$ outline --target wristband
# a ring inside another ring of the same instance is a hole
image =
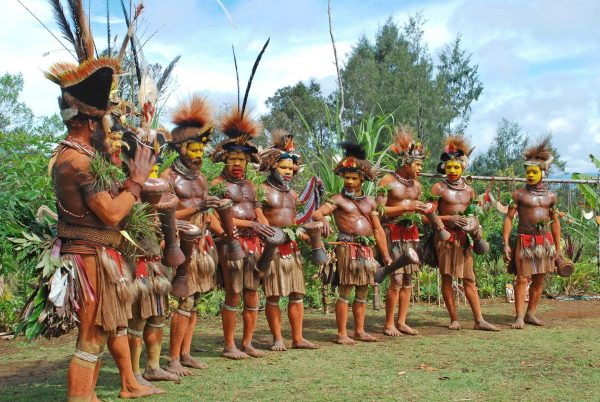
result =
[[[136,182],[129,178],[125,181],[125,182],[123,186],[123,190],[126,191],[130,192],[136,199],[136,201],[140,199],[141,195],[142,185]]]

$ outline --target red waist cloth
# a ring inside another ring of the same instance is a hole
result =
[[[155,256],[151,257],[144,257],[138,258],[136,267],[135,276],[138,279],[148,277],[148,273],[147,264],[149,262],[158,262],[162,259],[161,258],[160,256]]]
[[[346,243],[349,248],[350,254],[352,260],[356,260],[362,257],[367,260],[374,259],[374,252],[372,247],[364,245],[357,243]]]
[[[547,241],[548,239],[549,245],[554,245],[553,237],[550,232],[544,232],[546,233],[533,235],[527,234],[521,234],[517,235],[521,238],[523,248],[533,248],[537,245],[544,245],[546,239]]]
[[[206,233],[204,237],[204,251],[207,252],[208,252],[214,248],[214,241],[209,233]],[[196,239],[196,244],[199,245],[201,240],[201,236]]]
[[[458,229],[452,229],[446,228],[446,229],[450,234],[449,242],[458,243],[462,246],[466,247],[470,246],[470,242],[469,238],[467,234],[464,230]]]
[[[240,236],[238,239],[243,249],[248,251],[249,252],[247,253],[256,254],[262,251],[260,239],[256,236],[250,237],[246,237]]]
[[[397,242],[401,241],[405,242],[412,241],[419,241],[419,234],[418,227],[415,225],[408,226],[400,225],[392,223],[387,223],[390,231],[390,237],[392,242]]]
[[[289,241],[278,246],[278,249],[281,257],[287,257],[293,254],[295,254],[299,252],[298,246],[296,242],[292,240]]]

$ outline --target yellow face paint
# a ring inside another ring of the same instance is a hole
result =
[[[343,174],[344,183],[344,187],[347,192],[353,193],[357,195],[360,194],[362,185],[363,179],[362,175],[356,172],[347,172]]]
[[[195,160],[202,159],[202,158],[204,154],[204,144],[200,142],[190,142],[187,147],[187,157],[191,160]]]
[[[279,162],[277,167],[276,169],[279,174],[284,180],[288,181],[292,180],[293,176],[293,161],[290,159],[284,159]]]
[[[454,181],[458,180],[462,176],[463,170],[462,164],[458,161],[452,160],[446,162],[445,169],[445,173],[449,180]]]
[[[525,171],[525,177],[529,185],[537,185],[542,179],[542,172],[540,168],[540,167],[533,165],[527,165]]]
[[[159,166],[160,165],[156,164],[155,165],[154,164],[150,173],[149,178],[158,178],[158,174]]]
[[[122,138],[124,134],[120,131],[110,131],[105,139],[105,143],[108,153],[112,155],[120,153],[121,146],[123,143]]]

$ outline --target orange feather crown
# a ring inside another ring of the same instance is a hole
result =
[[[221,162],[225,160],[229,152],[241,152],[250,156],[251,160],[255,163],[261,163],[257,155],[258,150],[254,145],[251,140],[259,136],[263,129],[261,124],[255,121],[249,117],[248,113],[241,114],[239,109],[235,107],[223,116],[220,126],[220,131],[228,137],[218,144],[212,157],[214,162]]]
[[[175,109],[172,116],[172,123],[176,126],[171,133],[171,143],[176,144],[181,144],[186,142],[195,141],[205,144],[209,141],[215,126],[212,116],[212,109],[209,103],[203,97],[195,96],[186,101],[180,102]]]
[[[394,142],[390,148],[393,153],[398,156],[398,165],[401,167],[409,164],[417,160],[422,160],[425,156],[424,148],[421,142],[415,141],[412,129],[407,126],[399,125],[395,131]]]
[[[448,136],[445,143],[444,150],[440,157],[440,162],[438,165],[437,169],[439,173],[444,173],[446,164],[449,161],[456,161],[460,162],[464,171],[467,167],[468,163],[468,159],[474,148],[471,148],[468,142],[464,137],[456,136]]]
[[[292,160],[294,173],[298,171],[300,167],[300,156],[295,153],[295,149],[293,139],[294,136],[284,129],[276,129],[271,132],[271,146],[260,152],[258,156],[261,160],[259,170],[263,171],[267,171],[273,168],[276,168],[278,163],[282,160],[288,159]]]

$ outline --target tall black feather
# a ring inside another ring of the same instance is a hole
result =
[[[363,160],[366,159],[366,151],[359,144],[352,142],[343,142],[338,145],[344,150],[345,157],[352,157]]]
[[[142,79],[141,74],[141,70],[139,64],[135,42],[133,37],[132,36],[130,40],[133,56],[133,58],[136,70],[136,75],[138,83],[138,85],[141,85],[141,81]],[[124,16],[127,28],[129,29],[130,25],[130,20],[124,3],[123,0],[121,0],[122,9]]]
[[[234,47],[232,44],[232,49],[234,61],[235,70],[236,74],[237,90],[237,105],[239,111],[240,109],[240,87],[239,74],[238,69],[236,56]]]
[[[50,4],[51,4],[55,19],[60,29],[62,36],[74,46],[75,46],[75,39],[72,32],[71,27],[67,19],[62,5],[61,0],[49,0]]]
[[[166,83],[174,68],[178,61],[179,61],[181,57],[182,56],[178,55],[171,61],[167,67],[163,72],[157,84],[157,88],[159,95],[162,91],[163,87]]]
[[[243,102],[241,112],[241,116],[244,116],[244,112],[245,110],[251,84],[258,66],[262,57],[262,56],[266,49],[270,41],[270,36],[265,43],[261,51],[258,55],[253,66],[252,70],[246,89]]]
[[[79,20],[79,5],[77,0],[67,0],[70,12],[73,25],[74,35],[75,44],[74,44],[77,55],[80,63],[88,59],[87,52],[83,40],[82,27]]]
[[[106,14],[107,32],[107,36],[108,56],[112,58],[111,41],[111,36],[110,19],[110,15],[109,0],[106,0]]]

